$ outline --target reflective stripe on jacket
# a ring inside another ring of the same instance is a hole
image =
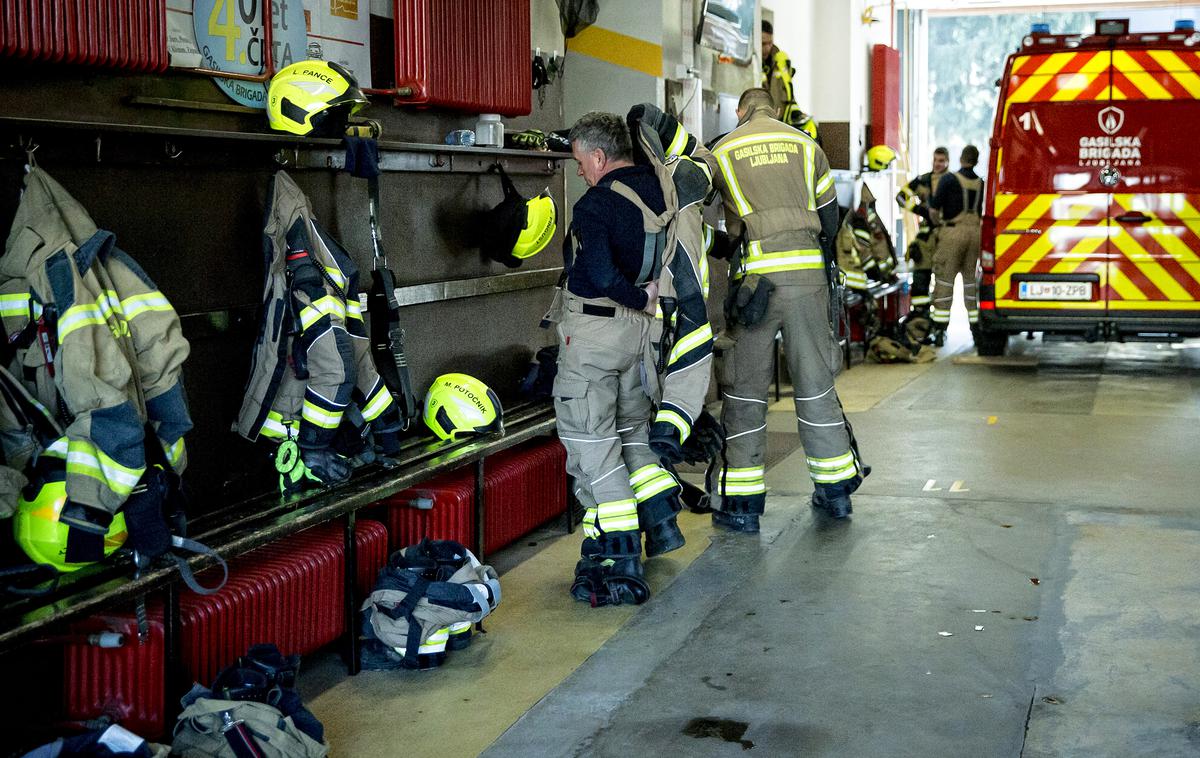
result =
[[[15,346],[30,391],[44,407],[65,411],[65,443],[47,452],[66,458],[66,490],[70,501],[114,514],[139,482],[146,466],[145,431],[148,421],[170,465],[181,474],[187,464],[183,438],[192,425],[181,381],[182,366],[190,351],[175,310],[146,273],[116,245],[112,233],[98,229],[83,207],[41,169],[34,167],[26,178],[26,185],[0,265],[0,317]]]
[[[272,180],[263,239],[265,263],[264,316],[255,347],[246,395],[234,429],[246,438],[297,439],[301,446],[313,448],[329,447],[343,421],[357,429],[386,415],[390,422],[397,409],[372,362],[358,289],[358,271],[347,252],[315,221],[308,199],[286,173],[279,171]]]
[[[659,178],[667,208],[664,214],[655,214],[632,193],[622,193],[642,210],[647,235],[665,234],[662,244],[663,255],[659,277],[659,308],[650,339],[659,347],[658,365],[663,367],[658,409],[653,423],[664,433],[670,426],[683,442],[691,433],[692,425],[702,410],[710,381],[713,332],[707,316],[706,295],[707,266],[704,260],[706,248],[702,204],[711,187],[711,168],[699,158],[704,149],[675,119],[664,115],[661,122],[655,125],[640,123],[633,135]]]
[[[716,144],[709,159],[713,166],[713,182],[723,195],[728,228],[733,235],[744,229],[746,245],[740,273],[777,274],[792,272],[789,277],[799,283],[820,283],[825,281],[824,262],[819,243],[821,227],[817,209],[836,200],[833,178],[824,152],[809,136],[774,119],[764,106],[752,111],[741,124]]]

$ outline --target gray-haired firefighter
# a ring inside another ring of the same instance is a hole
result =
[[[814,486],[813,505],[840,519],[851,513],[851,496],[868,469],[861,463],[833,381],[841,365],[841,351],[832,329],[830,290],[837,287],[832,245],[838,231],[838,210],[833,181],[824,152],[809,136],[774,119],[770,94],[761,88],[744,91],[738,104],[739,126],[713,146],[714,184],[723,197],[728,229],[743,240],[742,256],[731,268],[732,288],[748,288],[754,295],[734,298],[751,306],[735,312],[725,335],[734,343],[725,353],[720,377],[727,448],[712,495],[714,524],[737,531],[757,533],[766,498],[765,469],[766,418],[776,334],[782,332],[794,390],[798,429]]]
[[[641,531],[645,531],[648,558],[683,546],[683,536],[676,525],[680,487],[655,450],[683,443],[700,411],[707,384],[712,335],[705,313],[696,259],[703,244],[698,205],[707,191],[707,176],[700,170],[686,172],[700,178],[697,198],[678,191],[664,160],[666,152],[651,130],[639,127],[640,115],[630,114],[644,161],[637,162],[629,124],[615,114],[591,113],[580,118],[569,134],[579,173],[590,188],[574,207],[565,253],[567,274],[558,314],[559,356],[554,392],[558,431],[568,455],[568,471],[576,482],[576,494],[585,507],[584,540],[571,594],[595,606],[644,602],[649,595],[641,564]],[[695,217],[681,237],[674,222],[683,203],[690,205]],[[677,245],[693,244],[692,255],[676,256]],[[685,387],[691,380],[696,388],[671,393],[670,386]],[[659,410],[655,415],[652,401],[661,397]]]
[[[933,261],[936,248],[936,227],[931,219],[929,203],[949,165],[949,151],[944,147],[938,147],[934,150],[931,171],[917,176],[901,188],[895,197],[899,207],[917,216],[919,225],[917,235],[909,244],[906,252],[913,274],[911,293],[911,311],[915,314],[927,315],[931,304],[930,289],[933,272]]]
[[[934,263],[934,288],[931,307],[932,335],[934,344],[940,346],[944,343],[944,334],[950,319],[956,276],[962,275],[964,299],[972,334],[978,336],[978,324],[977,269],[981,243],[981,214],[983,194],[983,181],[974,170],[979,158],[979,150],[973,145],[965,145],[960,156],[960,169],[942,177],[930,201],[934,219],[939,225]]]
[[[272,181],[263,243],[266,269],[264,301],[266,305],[243,406],[234,429],[252,442],[261,436],[279,444],[276,459],[282,491],[298,491],[308,480],[328,485],[346,480],[351,472],[351,458],[368,451],[367,433],[373,433],[383,455],[398,451],[399,411],[372,361],[358,293],[358,272],[347,252],[315,220],[308,200],[287,174],[279,171]]]

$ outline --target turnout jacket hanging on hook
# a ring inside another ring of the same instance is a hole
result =
[[[308,199],[288,175],[281,171],[274,176],[269,193],[263,239],[265,278],[262,325],[255,347],[246,396],[234,430],[252,441],[261,436],[276,440],[296,439],[302,448],[331,448],[341,427],[354,438],[365,434],[365,425],[374,421],[373,431],[394,434],[399,430],[398,409],[372,361],[358,288],[358,271],[346,250],[316,222]],[[358,451],[338,450],[350,455]]]
[[[178,475],[186,466],[184,435],[192,426],[181,381],[182,366],[190,351],[174,308],[141,267],[116,245],[113,233],[99,229],[83,207],[43,170],[34,166],[25,178],[25,189],[0,261],[0,316],[13,354],[5,357],[36,399],[56,414],[66,433],[41,454],[65,459],[67,495],[71,503],[99,512],[97,523],[106,524],[138,485],[147,467],[146,433],[149,429],[164,452],[151,460],[165,459]]]

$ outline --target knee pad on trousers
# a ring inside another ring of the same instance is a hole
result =
[[[627,604],[640,604],[645,602],[650,594],[638,556],[627,556],[622,558],[601,560],[583,558],[577,564],[571,591],[572,596],[581,601],[589,602],[592,607]]]
[[[628,556],[639,556],[641,552],[641,533],[636,530],[602,533],[594,538],[585,538],[581,548],[581,555],[585,558],[601,559],[606,558],[618,558]]]
[[[679,498],[679,488],[673,488],[664,492],[659,493],[644,501],[637,504],[639,527],[643,532],[674,517],[683,508]]]
[[[749,495],[721,495],[718,510],[728,514],[741,515],[762,515],[765,509],[765,493]]]

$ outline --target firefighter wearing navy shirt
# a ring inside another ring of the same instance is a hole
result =
[[[649,595],[642,570],[640,525],[646,532],[647,557],[681,547],[684,541],[673,517],[639,525],[639,515],[678,511],[679,485],[648,446],[653,406],[643,375],[656,369],[643,364],[657,307],[660,249],[648,244],[642,207],[657,215],[667,212],[660,181],[651,167],[635,164],[627,121],[613,114],[592,112],[581,117],[569,134],[574,158],[589,189],[573,208],[567,265],[568,273],[558,317],[559,355],[554,394],[558,433],[568,455],[568,473],[574,478],[577,497],[585,507],[584,541],[571,594],[595,605],[643,602]]]

